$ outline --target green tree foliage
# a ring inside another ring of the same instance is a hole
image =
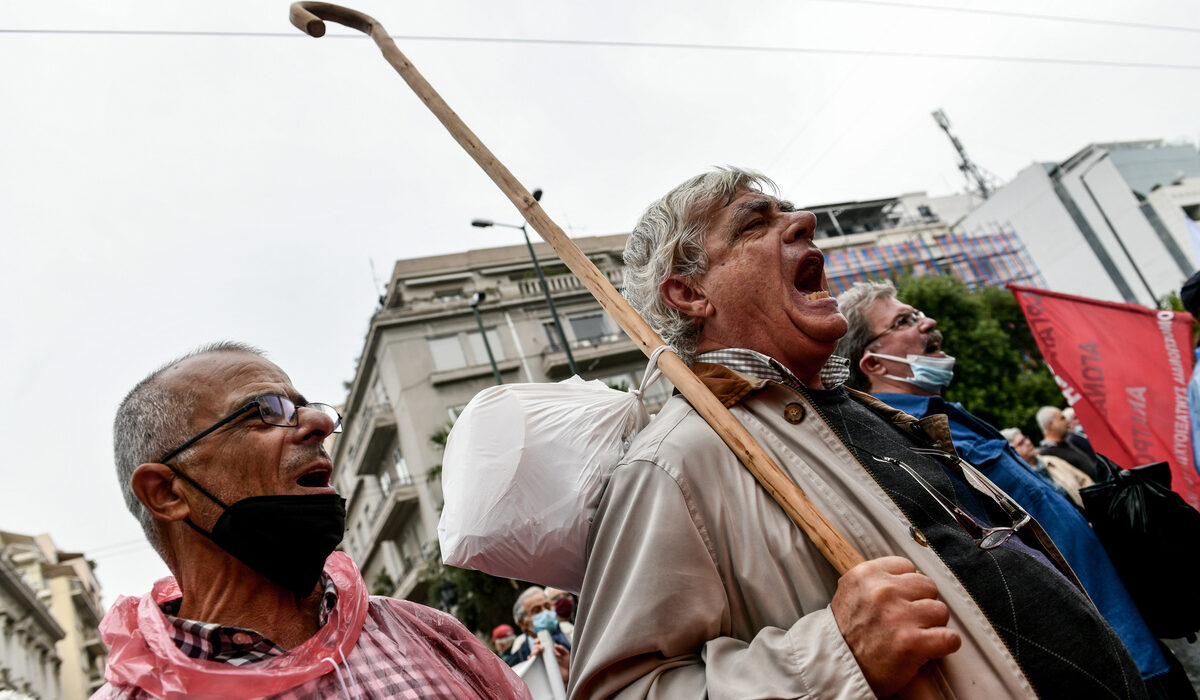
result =
[[[501,624],[515,625],[512,616],[512,606],[520,592],[530,585],[513,579],[495,577],[481,572],[464,569],[443,564],[439,543],[435,540],[427,546],[422,581],[427,584],[425,603],[451,614],[478,636],[488,639],[492,629]]]
[[[1170,310],[1180,312],[1186,311],[1180,296],[1178,290],[1172,290],[1157,301],[1157,308],[1166,310]]]
[[[937,320],[939,329],[944,335],[943,350],[957,358],[954,380],[944,395],[947,400],[961,403],[969,411],[998,428],[1016,426],[1033,438],[1039,436],[1034,415],[1042,405],[1064,406],[1062,396],[1037,347],[1033,336],[1013,295],[1007,289],[987,287],[972,293],[960,279],[947,276],[904,277],[897,282],[898,298]]]
[[[391,596],[397,586],[392,578],[386,571],[382,571],[376,577],[372,585],[371,595]]]

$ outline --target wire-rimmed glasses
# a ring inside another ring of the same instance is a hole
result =
[[[283,395],[269,394],[255,398],[232,413],[165,454],[158,461],[163,463],[179,454],[199,440],[254,408],[258,409],[259,417],[265,425],[284,427],[296,427],[299,423],[299,408],[304,408],[318,410],[334,422],[332,433],[340,433],[342,429],[340,414],[332,406],[321,403],[306,403],[298,405],[291,399]]]
[[[921,310],[914,310],[900,315],[896,319],[890,326],[868,340],[864,345],[865,347],[870,345],[880,338],[888,333],[917,325],[922,320],[927,317]]]
[[[900,460],[890,457],[883,457],[868,453],[876,461],[898,466],[909,475],[973,538],[980,549],[989,550],[1001,546],[1032,520],[1032,516],[968,462],[942,450],[912,447],[912,451],[921,454],[956,460],[961,468],[965,479],[976,489],[988,494],[1013,519],[1010,527],[987,527],[940,493],[914,469]]]

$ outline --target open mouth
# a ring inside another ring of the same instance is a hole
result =
[[[925,354],[930,354],[938,352],[941,352],[943,337],[941,332],[935,329],[926,336]]]
[[[806,254],[801,261],[796,273],[794,287],[809,300],[815,300],[831,297],[830,293],[822,288],[823,284],[823,272],[824,258],[821,253],[813,251]]]
[[[297,485],[308,488],[325,488],[330,486],[331,471],[325,468],[320,468],[302,474],[296,481]]]

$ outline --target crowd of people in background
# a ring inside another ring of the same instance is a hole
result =
[[[1096,473],[1094,461],[1095,454],[1071,408],[1061,410],[1047,405],[1038,411],[1038,423],[1043,432],[1043,438],[1038,447],[1019,428],[1011,427],[1001,431],[1018,455],[1029,467],[1032,472],[1070,499],[1077,507],[1082,508],[1083,503],[1078,490],[1094,485]],[[1070,455],[1072,459],[1067,459],[1064,454]]]

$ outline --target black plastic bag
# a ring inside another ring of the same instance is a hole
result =
[[[1200,628],[1200,589],[1197,585],[1197,571],[1200,566],[1200,514],[1170,488],[1170,468],[1165,461],[1124,470],[1102,455],[1097,455],[1097,468],[1103,481],[1080,490],[1086,514],[1153,634],[1160,638],[1193,637]]]

